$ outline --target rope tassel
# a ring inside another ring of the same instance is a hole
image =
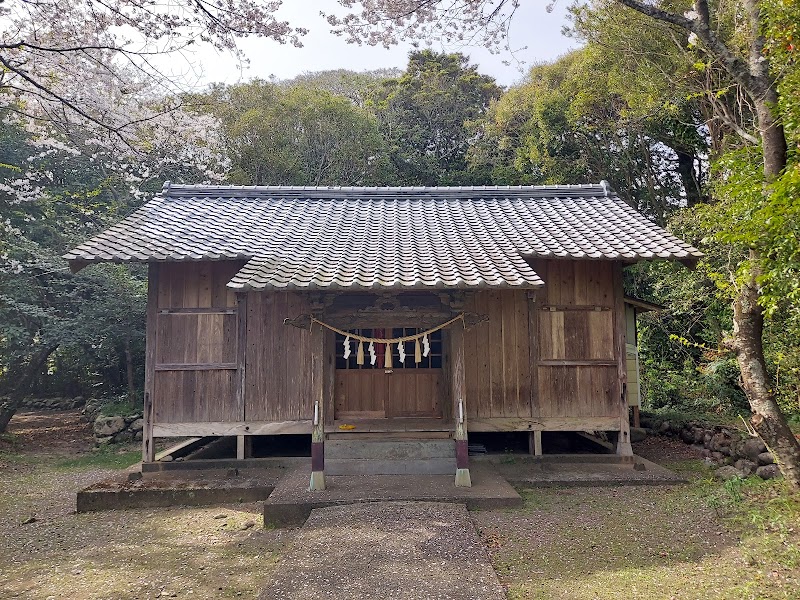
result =
[[[416,340],[415,338],[415,363],[421,363],[422,359],[420,341],[418,337]]]
[[[359,341],[356,360],[358,365],[364,365],[364,352],[363,341]]]
[[[392,369],[393,364],[392,363],[392,351],[391,344],[387,343],[384,350],[384,369]]]

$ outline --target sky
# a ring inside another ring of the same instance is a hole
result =
[[[203,86],[213,82],[235,83],[253,78],[267,79],[273,76],[279,79],[288,79],[302,73],[343,68],[356,71],[393,67],[404,68],[412,45],[408,43],[389,49],[348,44],[344,40],[330,33],[329,26],[319,14],[320,9],[330,10],[336,6],[335,0],[285,0],[277,16],[296,26],[308,28],[309,32],[303,39],[303,49],[263,39],[245,39],[240,42],[240,47],[250,61],[248,69],[240,70],[237,61],[229,55],[219,53],[209,47],[200,48],[190,59],[196,66],[191,76],[198,78],[198,83]],[[565,17],[567,1],[557,1],[552,12],[545,11],[546,0],[525,0],[515,16],[510,38],[511,48],[518,48],[513,57],[507,54],[493,55],[483,47],[443,47],[439,44],[431,47],[439,51],[460,51],[470,56],[472,64],[478,64],[480,72],[493,76],[502,85],[508,86],[518,81],[533,64],[554,59],[577,46],[576,41],[562,36],[561,29],[567,22]]]

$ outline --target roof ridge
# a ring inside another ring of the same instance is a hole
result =
[[[598,184],[580,184],[519,186],[252,186],[230,185],[178,184],[168,181],[162,186],[161,196],[165,198],[194,197],[260,198],[273,197],[292,197],[313,199],[357,197],[430,199],[431,197],[442,198],[472,198],[489,194],[506,197],[511,196],[523,198],[583,197],[587,198],[592,197],[615,195],[604,181]]]

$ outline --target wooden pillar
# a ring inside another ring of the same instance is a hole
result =
[[[236,392],[237,412],[240,423],[246,421],[245,405],[246,357],[247,313],[247,295],[243,293],[236,293],[237,311],[237,331],[236,364],[237,369]],[[252,440],[249,436],[237,436],[237,459],[242,460],[251,456]]]
[[[634,427],[638,428],[641,426],[640,415],[640,408],[638,405],[634,405],[633,408],[633,423]]]
[[[325,347],[325,330],[321,326],[312,324],[311,337],[311,378],[312,408],[313,412],[312,421],[312,468],[309,491],[325,490],[324,461],[324,439],[325,405],[324,391],[325,383],[324,355]]]
[[[537,456],[541,456],[543,454],[542,447],[542,431],[537,430],[529,433],[529,454]]]
[[[146,315],[145,379],[142,436],[142,462],[155,462],[155,450],[153,432],[156,399],[154,394],[155,384],[155,368],[157,335],[159,268],[158,263],[150,262],[148,266],[148,285]]]
[[[471,487],[471,480],[468,457],[467,414],[464,354],[464,329],[461,323],[456,323],[450,331],[452,389],[452,398],[455,422],[456,465],[455,486],[460,487]]]
[[[617,444],[616,453],[621,456],[633,457],[633,453],[630,441],[630,431],[629,408],[627,397],[627,378],[626,325],[623,282],[622,273],[622,263],[616,262],[613,267],[614,303],[614,347],[618,370],[618,384],[615,391],[617,396],[620,413],[620,429]]]

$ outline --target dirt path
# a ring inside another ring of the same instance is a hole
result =
[[[452,600],[499,600],[505,597],[464,505],[423,502],[381,502],[332,507],[314,510],[282,561],[274,579],[261,596],[261,600],[324,598],[332,600],[363,600],[377,598],[404,600],[429,599]]]

